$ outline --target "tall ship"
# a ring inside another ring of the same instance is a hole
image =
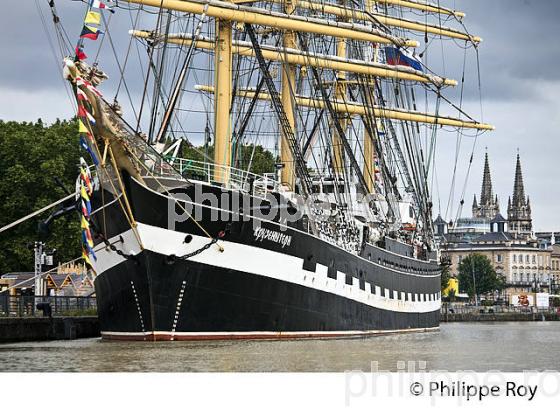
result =
[[[80,38],[64,62],[64,74],[76,97],[80,142],[85,151],[77,191],[82,213],[85,258],[93,271],[102,338],[110,339],[149,340],[327,338],[439,329],[441,277],[433,229],[432,188],[436,143],[440,131],[478,135],[494,127],[471,118],[461,107],[464,83],[436,74],[427,62],[441,62],[451,47],[462,53],[477,52],[481,39],[469,33],[463,25],[463,13],[434,4],[408,0],[270,0],[266,1],[124,0],[116,2],[88,1]]]

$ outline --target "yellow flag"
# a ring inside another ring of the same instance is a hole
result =
[[[90,201],[89,194],[88,196],[87,191],[84,185],[81,185],[80,189],[81,197],[86,201]]]
[[[100,23],[101,18],[100,13],[93,11],[89,11],[86,16],[85,20],[85,24],[94,24],[99,25]]]
[[[81,119],[78,119],[79,123],[79,128],[78,132],[81,133],[87,133],[89,132],[88,129],[82,121]]]
[[[86,251],[84,248],[82,252],[82,257],[84,261],[88,266],[92,266],[92,264],[87,252]]]
[[[82,215],[81,222],[81,228],[84,229],[89,229],[89,223],[86,218]]]

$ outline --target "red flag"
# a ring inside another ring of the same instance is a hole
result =
[[[79,61],[84,60],[88,57],[87,56],[82,50],[82,47],[78,46],[77,46],[75,50],[76,55],[76,59]]]
[[[85,25],[84,24],[82,31],[80,35],[80,38],[87,38],[93,40],[97,40],[97,39],[99,35],[103,33],[96,27]]]
[[[79,104],[78,107],[78,116],[83,118],[86,119],[87,119],[87,115],[86,110],[83,106],[84,105]]]

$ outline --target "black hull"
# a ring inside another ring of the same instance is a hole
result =
[[[98,247],[99,269],[95,284],[102,337],[110,339],[160,340],[198,339],[340,337],[435,329],[439,326],[439,274],[434,264],[422,263],[371,247],[365,248],[360,257],[296,230],[287,231],[291,238],[290,246],[282,246],[272,241],[256,240],[251,222],[237,222],[228,226],[223,242],[225,251],[221,253],[211,248],[192,258],[185,260],[175,257],[181,253],[173,249],[181,245],[187,253],[208,242],[208,238],[198,237],[200,228],[188,221],[178,225],[174,230],[166,230],[166,216],[156,210],[165,208],[165,198],[129,179],[126,184],[145,250],[133,249],[131,230],[126,224],[117,202],[105,207],[106,236],[128,257],[120,257],[110,250]],[[207,218],[202,223],[212,235],[225,228],[225,222],[212,222]],[[192,235],[196,238],[188,246],[175,240],[179,232]],[[279,228],[273,223],[264,222],[262,226],[271,230]],[[101,224],[101,216],[98,212],[94,217]],[[396,266],[405,268],[407,272],[397,271]]]
[[[358,335],[376,330],[427,329],[437,327],[439,322],[439,311],[427,313],[402,313],[370,307],[346,298],[278,280],[233,270],[223,269],[186,261],[169,264],[165,257],[146,250],[136,262],[126,262],[113,268],[98,278],[95,283],[98,301],[98,312],[104,336],[109,338],[168,339],[259,337],[297,337]],[[149,282],[146,275],[147,270],[153,272]]]

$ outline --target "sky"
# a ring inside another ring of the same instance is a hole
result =
[[[484,40],[479,48],[482,104],[481,112],[476,59],[472,49],[467,53],[466,86],[462,106],[470,114],[496,126],[496,130],[482,135],[476,141],[472,166],[465,189],[465,205],[460,215],[469,217],[473,194],[480,195],[484,156],[488,152],[494,190],[498,196],[502,214],[506,215],[508,197],[512,195],[516,155],[520,153],[526,192],[530,197],[535,231],[560,230],[560,187],[559,178],[560,140],[559,136],[560,122],[560,23],[560,0],[440,0],[441,4],[466,12],[465,24],[470,33],[481,36]],[[38,118],[50,123],[57,118],[70,118],[74,112],[61,76],[60,63],[53,55],[37,6],[42,10],[48,28],[52,34],[51,20],[45,0],[4,0],[5,5],[0,16],[0,120],[34,121]],[[438,183],[433,186],[435,215],[439,212],[448,219],[457,214],[457,205],[466,177],[473,138],[463,137],[458,155],[455,194],[450,196],[456,151],[457,134],[443,132],[438,135],[436,158]],[[59,13],[70,37],[77,38],[84,6],[77,1],[57,0]],[[126,49],[131,17],[118,9],[112,32],[116,50]],[[464,53],[458,51],[438,67],[441,74],[460,80]],[[115,66],[111,49],[106,46],[99,59]],[[460,90],[455,88],[448,96],[456,98]],[[451,196],[453,206],[447,206]],[[103,87],[116,87],[107,83]]]

